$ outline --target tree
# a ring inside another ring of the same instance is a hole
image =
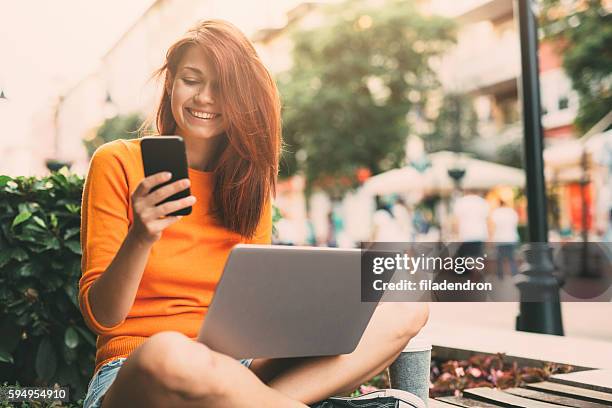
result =
[[[95,137],[89,140],[82,140],[85,146],[90,157],[91,157],[97,148],[110,141],[118,139],[132,139],[138,137],[138,131],[143,122],[142,118],[138,112],[126,115],[117,115],[109,119],[106,119],[97,131]]]
[[[456,93],[448,93],[444,95],[438,114],[433,123],[433,132],[427,136],[426,141],[427,150],[431,152],[443,150],[449,150],[458,152],[469,150],[470,142],[478,136],[478,117],[473,105],[472,99],[469,95]]]
[[[453,41],[453,24],[445,18],[421,15],[415,8],[412,1],[389,0],[379,7],[368,6],[364,1],[350,0],[323,10],[323,24],[317,29],[294,32],[293,69],[278,77],[283,103],[283,131],[286,147],[281,169],[284,176],[303,171],[310,186],[318,185],[328,190],[338,191],[348,188],[355,183],[357,169],[365,167],[376,173],[398,166],[404,156],[404,142],[409,130],[405,115],[412,109],[424,105],[429,91],[439,85],[428,61],[445,50]]]
[[[575,122],[578,129],[584,132],[588,130],[611,110],[612,102],[612,15],[609,3],[601,0],[541,0],[540,23],[546,38],[554,41],[558,46],[558,51],[563,57],[563,68],[571,79],[573,87],[577,92],[580,98],[579,109]]]

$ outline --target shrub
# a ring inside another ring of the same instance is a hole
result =
[[[95,335],[87,328],[81,315],[77,299],[78,281],[81,275],[80,216],[83,178],[62,170],[44,178],[0,176],[0,383],[21,384],[28,386],[49,386],[56,384],[70,387],[72,400],[83,398],[94,367],[95,347]],[[274,223],[281,217],[278,208],[274,207]]]
[[[117,115],[104,121],[92,139],[85,139],[83,142],[88,153],[89,157],[91,157],[97,148],[106,143],[118,139],[132,139],[138,137],[138,131],[144,120],[137,112],[125,115]]]
[[[61,171],[44,178],[0,176],[0,334],[0,382],[46,386],[56,384],[71,386],[71,398],[76,399],[83,397],[94,367],[95,337],[86,326],[79,309],[77,296],[81,254],[80,243],[80,207],[84,178]]]

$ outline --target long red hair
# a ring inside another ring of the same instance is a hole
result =
[[[230,23],[220,20],[206,20],[198,23],[168,49],[164,65],[155,74],[163,78],[164,87],[156,115],[157,130],[162,136],[175,134],[177,125],[172,114],[170,90],[181,58],[187,48],[193,46],[201,46],[217,71],[222,114],[225,125],[225,140],[215,160],[213,196],[211,208],[216,219],[225,227],[246,237],[252,237],[267,201],[275,194],[281,144],[280,100],[275,83],[250,42],[242,32]]]

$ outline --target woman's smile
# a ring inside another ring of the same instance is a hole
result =
[[[186,110],[189,114],[192,117],[206,122],[210,122],[210,121],[221,117],[221,114],[217,113],[204,111],[202,110],[198,110],[191,108],[186,108]]]

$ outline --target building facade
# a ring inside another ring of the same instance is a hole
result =
[[[440,78],[445,89],[470,94],[474,99],[474,106],[479,119],[479,133],[482,138],[516,138],[522,135],[514,129],[520,128],[521,116],[519,98],[519,82],[521,71],[518,23],[514,15],[513,0],[478,0],[459,2],[450,10],[446,8],[449,3],[439,0],[432,0],[429,10],[455,19],[459,25],[456,46],[436,64]],[[554,43],[541,41],[539,50],[540,84],[545,144],[554,144],[557,140],[578,137],[572,124],[576,115],[578,104],[578,98],[561,66],[561,59]]]

